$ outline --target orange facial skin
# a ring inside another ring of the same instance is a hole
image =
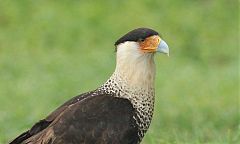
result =
[[[140,48],[143,52],[156,52],[156,50],[161,40],[161,38],[159,36],[155,35],[153,36],[151,36],[147,38],[143,41],[141,41],[139,42]]]

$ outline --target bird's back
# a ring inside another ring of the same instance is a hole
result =
[[[74,98],[69,101],[60,107],[45,119],[36,124],[28,131],[24,133],[17,138],[9,144],[17,144],[21,143],[34,144],[42,143],[51,144],[51,143],[58,144],[62,143],[77,144],[81,143],[90,144],[94,143],[99,144],[111,143],[120,144],[133,144],[139,141],[137,134],[138,133],[138,129],[133,117],[135,114],[135,110],[132,105],[128,100],[111,96],[106,94],[102,94],[98,95],[93,93],[89,93]]]

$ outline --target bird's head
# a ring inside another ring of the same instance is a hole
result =
[[[137,28],[139,29],[135,29],[129,32],[123,36],[115,42],[116,49],[117,53],[119,51],[132,51],[133,53],[134,49],[137,53],[144,54],[142,55],[149,53],[154,53],[158,52],[163,53],[169,55],[169,50],[168,46],[164,40],[159,36],[158,32],[148,28]]]
[[[121,71],[122,75],[126,76],[130,79],[131,78],[137,79],[142,78],[142,79],[152,77],[152,79],[154,79],[155,71],[154,59],[153,57],[155,53],[160,52],[158,53],[163,53],[169,55],[169,50],[168,46],[164,40],[159,36],[158,32],[148,28],[138,28],[129,32],[123,36],[115,42],[117,57],[117,64],[116,68],[120,73]]]

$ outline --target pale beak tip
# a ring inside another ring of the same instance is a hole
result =
[[[167,44],[164,40],[161,40],[159,45],[158,46],[157,50],[158,52],[167,54],[168,57],[169,55],[169,48]]]

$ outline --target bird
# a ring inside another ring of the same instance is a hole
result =
[[[154,59],[156,53],[161,53],[169,55],[169,48],[166,42],[163,40],[158,32],[150,28],[141,27],[132,30],[121,37],[115,42],[116,64],[115,69],[109,79],[104,83],[95,89],[91,91],[81,94],[72,98],[60,106],[46,117],[34,124],[31,128],[12,140],[9,144],[139,144],[142,140],[150,125],[153,116],[155,95],[155,79],[156,71]]]

